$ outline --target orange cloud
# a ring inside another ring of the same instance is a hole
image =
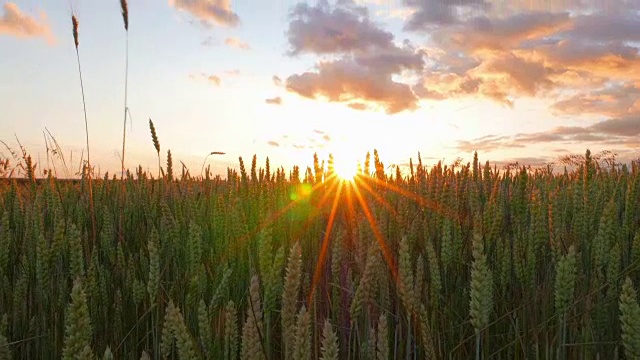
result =
[[[588,113],[616,117],[620,117],[627,116],[631,114],[640,114],[640,89],[629,83],[624,83],[586,92],[580,92],[557,102],[553,105],[554,110],[562,113],[577,114],[583,114]]]
[[[266,104],[277,105],[281,105],[282,103],[282,98],[280,97],[275,97],[273,98],[269,98],[265,100]]]
[[[521,13],[506,17],[495,19],[483,16],[473,18],[455,28],[442,30],[435,35],[440,42],[450,42],[457,47],[473,52],[481,50],[510,50],[527,40],[535,40],[568,29],[573,25],[568,13],[531,12],[533,13]]]
[[[415,110],[418,106],[418,99],[409,86],[392,80],[392,72],[377,71],[377,67],[369,68],[361,65],[350,59],[343,59],[331,62],[322,62],[318,64],[318,72],[306,72],[302,74],[290,76],[286,81],[287,90],[307,98],[314,99],[324,98],[331,102],[341,102],[350,104],[353,109],[355,104],[364,101],[376,103],[384,107],[388,114],[393,114],[407,110]]]
[[[0,35],[3,34],[14,36],[20,38],[27,38],[44,37],[51,45],[55,40],[51,31],[50,27],[46,22],[46,14],[42,11],[40,15],[40,20],[23,13],[16,4],[9,2],[3,6],[4,10],[4,14],[0,18]]]
[[[219,86],[221,83],[221,79],[217,76],[213,75],[209,75],[207,78],[207,80],[217,86]]]
[[[251,48],[249,44],[235,37],[230,37],[225,39],[225,45],[243,50],[250,50]]]
[[[515,97],[542,97],[556,102],[552,109],[563,113],[580,114],[590,113],[618,117],[636,113],[640,96],[635,89],[640,88],[640,19],[635,12],[640,10],[640,2],[629,2],[612,10],[600,8],[588,1],[583,5],[594,11],[586,15],[570,11],[579,8],[578,3],[562,2],[563,6],[545,9],[527,10],[515,2],[501,13],[493,6],[474,16],[448,18],[447,22],[426,19],[419,27],[412,27],[419,18],[407,21],[405,28],[418,31],[430,30],[431,40],[422,48],[427,58],[427,65],[420,80],[413,88],[416,94],[422,98],[441,100],[452,97],[483,96],[511,106]],[[418,7],[417,17],[424,10],[446,5],[445,10],[471,8],[480,5],[481,0],[464,0],[454,3],[448,0],[403,0]],[[428,16],[437,16],[437,11]],[[620,83],[629,83],[621,88]]]
[[[202,21],[203,24],[214,24],[224,26],[237,26],[240,21],[238,15],[231,10],[230,0],[169,0],[169,4],[180,10],[185,11]]]
[[[631,80],[640,79],[640,57],[638,48],[618,42],[594,43],[584,40],[569,39],[560,41],[555,44],[541,46],[535,49],[535,53],[551,66],[557,68],[585,72],[592,76],[623,80]]]

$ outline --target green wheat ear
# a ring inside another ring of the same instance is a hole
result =
[[[198,358],[197,355],[195,343],[186,325],[181,311],[175,306],[171,306],[168,310],[167,315],[170,326],[173,330],[173,335],[175,339],[180,359],[194,359]],[[174,305],[171,302],[170,305]]]
[[[175,329],[174,331],[171,315],[173,311],[174,306],[173,301],[169,301],[166,308],[164,321],[162,329],[161,341],[160,346],[162,358],[165,359],[169,358],[172,352],[174,343],[174,337]]]
[[[71,301],[67,308],[65,320],[65,336],[63,352],[63,360],[89,359],[93,359],[94,357],[90,347],[92,332],[86,296],[79,276],[74,282],[71,294]]]
[[[234,302],[230,299],[225,307],[224,324],[224,360],[233,360],[237,359],[238,349],[238,325],[237,314]]]
[[[381,313],[378,320],[377,340],[376,357],[377,360],[388,360],[389,358],[388,327],[387,318],[386,314]]]
[[[556,311],[560,312],[564,312],[573,298],[573,294],[575,286],[576,274],[576,259],[574,245],[570,246],[568,254],[560,259],[557,272],[555,286],[555,301]]]
[[[311,359],[311,330],[310,315],[305,306],[303,305],[297,317],[296,321],[296,325],[294,343],[294,359]]]
[[[159,252],[159,239],[157,231],[155,227],[153,227],[149,236],[147,246],[149,254],[149,274],[147,286],[147,291],[152,301],[156,299],[159,287],[160,275]]]
[[[258,275],[254,275],[251,280],[250,292],[248,302],[246,320],[243,327],[241,356],[243,360],[260,360],[264,359],[264,354],[261,341],[261,337],[263,333],[261,304],[260,297],[260,287]]]
[[[207,358],[210,358],[211,356],[213,337],[209,320],[208,311],[209,313],[206,303],[201,299],[198,306],[198,311],[197,316],[198,322],[199,336],[200,344]]]
[[[321,348],[321,360],[337,360],[339,356],[339,352],[338,339],[328,319],[325,322],[323,329]]]
[[[293,341],[295,333],[295,320],[298,297],[298,293],[300,288],[302,269],[302,262],[300,245],[296,242],[293,246],[290,253],[285,278],[282,299],[282,308],[281,313],[282,329],[285,355],[285,359],[291,359],[293,354]]]
[[[470,312],[471,322],[476,333],[478,334],[489,324],[489,318],[493,305],[492,287],[493,283],[491,270],[489,268],[486,261],[486,257],[484,253],[481,235],[474,233],[473,246],[473,255],[474,259],[472,263],[470,290]]]
[[[627,359],[640,359],[640,307],[637,300],[637,295],[632,282],[630,278],[627,277],[623,286],[619,303],[622,338],[625,354]]]
[[[103,356],[103,360],[112,360],[114,359],[113,354],[109,346],[106,347],[108,348],[106,348]]]

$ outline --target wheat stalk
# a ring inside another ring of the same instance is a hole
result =
[[[92,230],[92,239],[95,246],[96,241],[96,230],[95,217],[93,193],[92,172],[90,157],[89,135],[87,114],[85,97],[79,52],[79,24],[75,15],[72,15],[72,28],[79,74],[81,91],[82,97],[86,139],[87,155],[88,180],[89,186],[89,194]]]

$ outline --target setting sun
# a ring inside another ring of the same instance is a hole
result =
[[[336,157],[334,165],[334,170],[337,177],[342,180],[353,181],[353,180],[357,173],[357,160],[355,157],[351,158],[347,157]]]

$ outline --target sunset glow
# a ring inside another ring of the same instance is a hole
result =
[[[157,158],[145,123],[152,117],[162,146],[161,164],[166,161],[166,149],[193,174],[199,174],[204,157],[213,148],[227,153],[208,160],[212,174],[225,175],[228,167],[237,168],[237,159],[258,154],[262,162],[268,156],[272,165],[287,168],[308,163],[315,152],[325,161],[331,152],[337,159],[351,153],[360,158],[376,147],[387,164],[398,164],[406,172],[409,159],[421,153],[426,164],[433,165],[438,161],[471,160],[474,151],[503,165],[514,162],[536,166],[552,163],[567,154],[611,150],[627,163],[636,156],[640,131],[640,37],[640,3],[630,0],[512,1],[376,0],[318,1],[287,0],[275,2],[185,0],[131,2],[128,11],[130,27],[125,31],[118,2],[71,1],[71,5],[48,1],[6,0],[0,4],[0,50],[5,56],[0,57],[0,77],[8,86],[0,88],[0,138],[13,148],[17,146],[16,136],[39,164],[38,175],[51,166],[64,167],[60,159],[47,158],[49,142],[42,134],[50,131],[65,156],[67,169],[58,173],[76,174],[86,146],[82,132],[84,116],[79,97],[69,95],[79,86],[73,39],[70,35],[71,8],[79,23],[79,50],[85,83],[89,139],[92,161],[98,173],[119,173],[122,148],[125,69],[128,63],[126,154],[125,167],[157,171]],[[339,172],[348,178],[354,170],[346,163]]]

